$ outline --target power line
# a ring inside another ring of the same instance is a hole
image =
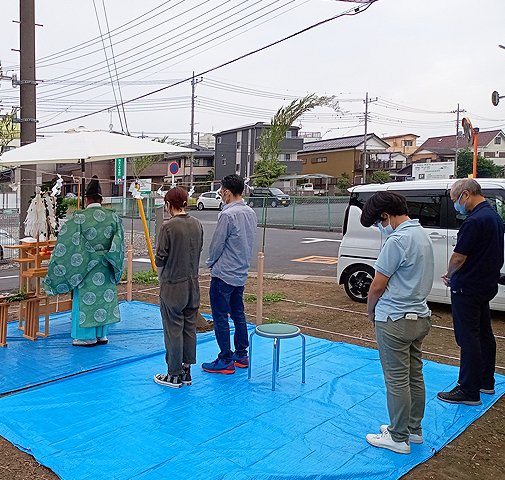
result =
[[[198,76],[201,76],[229,65],[279,44],[320,26],[342,17],[347,16],[355,16],[367,10],[367,9],[378,0],[370,0],[368,4],[347,10],[330,18],[323,20],[276,41],[237,57],[233,59],[199,73]],[[145,94],[126,101],[125,104],[130,103],[173,87],[182,83],[189,81],[192,77],[188,77],[188,78]],[[39,127],[39,129],[46,128],[64,123],[66,123],[90,116],[113,108],[113,106],[87,114],[79,116],[71,119]]]

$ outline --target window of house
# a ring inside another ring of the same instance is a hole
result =
[[[400,169],[403,168],[403,162],[401,161],[397,161],[396,164],[396,169]]]
[[[497,136],[499,137],[497,137],[494,139],[494,143],[498,145],[501,144],[501,137]]]
[[[327,157],[317,157],[313,163],[322,163],[327,162]]]
[[[225,166],[227,164],[226,159],[225,157],[222,157],[221,162],[222,165]]]
[[[404,146],[413,146],[413,141],[411,140],[404,140]]]
[[[240,150],[241,144],[241,143],[242,142],[238,141],[237,140],[236,145],[237,150]]]
[[[220,144],[222,143],[222,137],[217,137],[217,143]]]
[[[291,138],[292,136],[292,132],[288,130],[286,133],[286,138]]]
[[[291,159],[291,155],[288,153],[286,153],[285,156],[285,161],[290,161]]]
[[[236,173],[239,174],[240,172],[240,164],[236,164]]]
[[[307,164],[307,159],[302,159],[302,164],[305,165]]]

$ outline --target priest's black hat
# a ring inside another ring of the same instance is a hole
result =
[[[85,196],[98,196],[102,197],[102,191],[99,183],[98,178],[95,174],[92,178],[85,191]]]

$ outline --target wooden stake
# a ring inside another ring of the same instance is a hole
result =
[[[133,245],[129,244],[131,245],[128,245],[128,252],[127,273],[127,301],[132,301],[132,288],[133,266]]]
[[[262,314],[263,306],[262,302],[263,296],[263,278],[264,256],[264,252],[258,252],[257,273],[257,308],[256,321],[256,325],[262,325]]]

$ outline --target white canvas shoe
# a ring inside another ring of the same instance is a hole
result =
[[[410,454],[410,445],[406,442],[396,442],[392,439],[388,430],[384,432],[379,434],[370,434],[366,435],[366,439],[368,443],[376,447],[380,448],[384,448],[392,451],[396,453],[406,454]]]
[[[423,438],[422,434],[413,434],[411,433],[409,437],[410,444],[411,443],[418,444],[422,444],[423,442]],[[380,430],[381,433],[385,432],[388,428],[388,425],[381,425]]]

